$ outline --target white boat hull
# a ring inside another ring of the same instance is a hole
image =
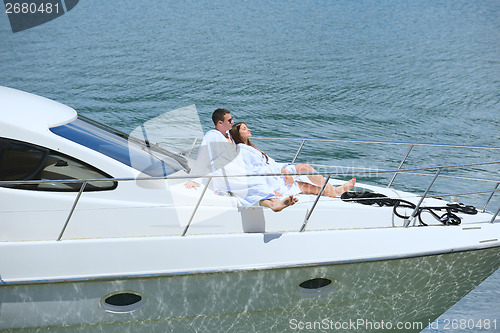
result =
[[[327,330],[340,325],[354,325],[360,331],[369,331],[372,326],[396,329],[396,325],[405,325],[405,331],[420,331],[495,271],[500,265],[500,247],[487,249],[400,259],[269,269],[127,278],[86,280],[82,281],[4,285],[0,287],[0,328],[21,328],[26,329],[51,328],[51,332],[125,332],[208,332],[221,331],[244,332],[285,331],[289,329],[311,327]],[[134,291],[143,296],[143,302],[137,310],[123,313],[114,313],[103,307],[102,298],[116,291]],[[328,278],[333,282],[319,295],[307,295],[299,285],[303,281],[317,277]]]

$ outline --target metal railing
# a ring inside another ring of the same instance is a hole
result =
[[[414,147],[427,147],[450,148],[486,150],[495,150],[500,152],[500,147],[475,146],[469,145],[455,145],[445,144],[423,143],[396,142],[384,141],[355,140],[337,139],[300,138],[267,137],[252,137],[252,140],[275,141],[294,141],[301,142],[290,163],[290,164],[294,164],[299,156],[306,142],[352,143],[355,144],[383,145],[398,146],[408,146],[408,150],[399,164],[387,186],[389,188],[392,186],[399,172],[408,158]],[[195,147],[197,142],[201,142],[202,137],[154,137],[157,139],[191,139],[193,142],[188,152],[185,156],[190,157]],[[451,176],[444,176],[449,178]]]
[[[392,186],[398,174],[403,173],[402,168],[415,146],[416,147],[458,148],[460,149],[489,150],[495,150],[500,152],[500,147],[475,146],[469,145],[455,145],[445,144],[423,143],[396,142],[384,141],[353,140],[339,139],[298,138],[269,137],[252,137],[252,140],[277,141],[294,141],[301,142],[290,163],[294,165],[306,142],[318,142],[366,144],[375,145],[408,146],[406,153],[399,164],[396,170],[394,170],[393,174],[387,186],[388,189]],[[197,137],[177,137],[174,138],[188,139],[194,140],[187,155],[189,157],[198,141],[203,138]],[[470,177],[461,177],[445,175],[441,175],[442,178],[449,178],[465,180],[479,180],[478,178]],[[437,174],[424,194],[422,201],[427,195],[442,169],[439,169]],[[491,200],[495,192],[496,191],[492,191],[482,208],[482,212],[485,212],[486,207]],[[417,173],[405,170],[404,173],[413,175],[426,176],[431,176],[428,174]],[[465,164],[461,165],[457,165],[457,167],[461,167],[478,165],[482,164]],[[491,180],[496,183],[495,190],[500,186],[500,180],[497,181]],[[488,191],[484,192],[467,193],[471,194],[488,193]],[[430,168],[425,168],[423,169],[413,169],[416,170],[427,170]],[[308,214],[310,217],[314,208]],[[162,137],[163,138],[173,138],[175,137]],[[420,202],[417,208],[420,206],[421,202]],[[327,174],[330,176],[333,174]]]
[[[491,149],[500,151],[500,147],[488,147],[407,143],[398,143],[375,141],[336,140],[320,139],[269,138],[259,137],[254,139],[277,140],[286,140],[301,141],[300,146],[296,152],[292,161],[295,162],[306,142],[310,141],[375,144],[392,145],[409,145],[409,149],[397,168],[388,170],[377,170],[377,174],[393,174],[388,187],[392,185],[398,174],[406,174],[426,176],[433,176],[432,180],[420,198],[409,219],[404,223],[404,227],[408,227],[414,220],[422,203],[426,198],[448,196],[455,196],[490,193],[482,209],[483,213],[495,193],[499,191],[500,180],[457,176],[441,175],[442,170],[489,165],[500,165],[500,161],[494,161],[474,163],[420,167],[403,169],[403,165],[415,146],[450,147],[476,149]],[[240,174],[238,175],[215,176],[199,175],[156,177],[132,178],[109,178],[66,180],[38,180],[16,181],[0,181],[0,186],[9,186],[20,184],[67,183],[81,183],[81,187],[77,194],[57,241],[61,240],[87,184],[91,182],[105,182],[114,181],[118,182],[135,181],[174,180],[174,179],[187,180],[207,178],[208,180],[191,214],[188,222],[183,231],[181,237],[186,235],[210,184],[211,180],[218,177],[249,177],[280,176],[283,174]],[[495,188],[487,190],[448,194],[429,195],[431,189],[438,177],[443,177],[464,180],[468,180],[495,183]],[[314,211],[329,180],[333,176],[343,176],[354,172],[352,171],[344,172],[325,172],[291,173],[286,175],[301,176],[320,175],[324,176],[325,180],[312,205],[306,212],[306,216],[299,231],[305,231],[309,220]],[[500,212],[500,206],[492,216],[490,223],[494,223]],[[360,175],[371,173],[371,170],[359,170],[354,173]],[[425,170],[437,170],[434,175],[417,172]],[[192,152],[199,138],[195,138],[188,155]]]
[[[214,176],[199,175],[181,176],[155,177],[135,178],[107,178],[89,179],[67,180],[24,181],[0,181],[0,186],[22,184],[61,183],[80,183],[82,184],[78,192],[62,229],[57,240],[61,240],[87,184],[91,182],[105,182],[114,181],[118,182],[137,181],[172,180],[176,179],[181,180],[188,180],[204,178],[208,178],[208,181],[203,190],[192,212],[189,220],[181,236],[186,235],[191,224],[209,186],[211,180],[218,177],[222,178],[227,177],[252,177],[279,176],[282,174],[251,174],[253,175],[242,174],[238,175]],[[417,214],[418,210],[425,198],[446,196],[450,195],[457,196],[475,194],[489,193],[488,202],[495,193],[500,191],[499,186],[500,182],[496,182],[495,189],[463,193],[428,195],[429,191],[443,169],[448,169],[469,166],[475,166],[495,164],[500,164],[500,160],[491,162],[475,163],[456,165],[437,166],[407,169],[387,170],[378,170],[378,173],[385,174],[391,174],[396,171],[402,173],[414,173],[415,171],[430,170],[438,169],[431,182],[424,193],[421,197],[409,220],[404,224],[405,228],[409,226]],[[311,172],[309,173],[291,173],[287,175],[303,176],[314,175],[321,175],[326,177],[321,189],[317,195],[311,208],[307,210],[306,216],[299,231],[301,232],[305,231],[308,222],[330,178],[334,175],[341,176],[348,172],[338,173],[317,172],[315,173]],[[465,179],[487,182],[495,182],[494,180],[490,180],[478,178],[463,177]],[[500,212],[500,207],[491,218],[490,223],[493,223]],[[460,180],[462,177],[452,177]],[[356,174],[362,174],[365,173],[361,171]],[[365,171],[366,174],[371,171]]]

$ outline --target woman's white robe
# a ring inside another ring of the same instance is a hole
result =
[[[290,187],[286,185],[284,176],[256,176],[252,177],[247,177],[247,191],[236,191],[231,190],[240,200],[243,206],[251,206],[257,204],[262,200],[271,198],[278,197],[277,193],[286,196],[292,194],[296,194],[301,191],[295,181]],[[239,153],[238,156],[238,162],[247,175],[258,174],[277,174],[281,173],[281,169],[287,164],[280,164],[270,157],[266,158],[260,151],[246,144],[238,144]]]

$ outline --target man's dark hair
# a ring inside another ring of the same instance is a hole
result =
[[[212,115],[212,119],[215,126],[220,121],[224,121],[224,118],[225,114],[230,114],[230,111],[226,109],[220,108],[219,108],[215,110]]]

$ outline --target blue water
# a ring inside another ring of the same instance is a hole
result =
[[[74,9],[53,21],[22,32],[12,33],[6,13],[0,14],[0,84],[38,94],[72,106],[82,114],[125,131],[130,131],[144,121],[167,111],[195,103],[205,130],[211,127],[210,114],[217,107],[230,108],[236,121],[245,119],[256,135],[441,143],[500,147],[500,3],[496,1],[307,1],[191,1],[181,2],[136,0],[112,1],[82,0]],[[500,275],[499,271],[443,315],[440,319],[497,319],[500,326]],[[322,162],[351,166],[373,167],[368,158],[383,156],[378,168],[396,168],[406,148],[386,158],[387,152],[369,145],[352,152],[334,144]],[[437,150],[426,153],[416,151],[407,164],[414,167],[425,158],[432,164],[453,164],[477,159],[500,160],[498,151],[486,151],[477,154]],[[481,176],[498,179],[498,168],[484,167],[476,170]],[[418,182],[399,183],[406,190],[424,191],[425,187]],[[305,149],[301,157],[305,162],[315,157],[315,151]],[[281,150],[272,155],[277,159],[289,158],[290,152]],[[388,180],[382,177],[365,180],[383,184]],[[468,186],[454,182],[451,186],[464,190]],[[450,330],[428,328],[427,332],[446,332]],[[472,198],[473,203],[485,200]]]

